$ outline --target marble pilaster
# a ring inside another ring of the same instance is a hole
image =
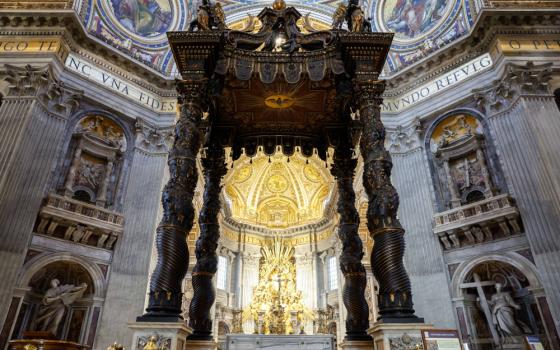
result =
[[[3,241],[0,247],[0,278],[2,282],[0,288],[0,330],[2,327],[18,273],[23,263],[35,219],[45,194],[45,188],[63,142],[64,131],[69,117],[75,110],[82,95],[81,91],[65,86],[54,77],[50,66],[33,67],[28,65],[24,67],[5,64],[0,69],[0,76],[3,99],[0,108],[0,232]]]
[[[242,257],[242,273],[241,277],[243,288],[242,287],[241,303],[240,308],[244,309],[252,302],[252,292],[254,287],[258,284],[259,264],[260,254],[245,252]],[[243,322],[243,332],[250,334],[254,332],[254,325],[253,321],[250,320]]]
[[[301,291],[302,293],[303,304],[307,307],[312,310],[317,308],[316,299],[316,279],[314,278],[313,259],[313,253],[309,252],[296,258],[296,280],[297,290]],[[306,334],[313,334],[313,326],[312,322],[307,322],[304,329]]]
[[[433,288],[433,286],[444,286],[448,283],[440,245],[432,230],[433,208],[431,198],[432,187],[425,152],[421,145],[419,124],[415,123],[395,130],[388,129],[388,142],[387,147],[391,152],[393,160],[393,168],[392,179],[401,199],[399,210],[399,217],[403,226],[406,231],[405,240],[407,248],[405,252],[405,265],[411,280],[414,307],[418,314],[422,315],[428,323],[432,323],[440,327],[454,327],[454,319],[449,291],[445,288]]]
[[[131,322],[143,311],[150,260],[150,253],[149,249],[155,230],[157,215],[160,206],[159,200],[163,184],[163,176],[168,150],[167,143],[171,137],[171,130],[157,130],[138,121],[137,126],[136,143],[124,200],[124,215],[125,219],[124,232],[115,249],[106,298],[95,348],[106,348],[115,341],[123,343],[132,338],[132,330],[126,327],[127,323]]]
[[[534,65],[530,62],[525,65],[506,64],[503,77],[488,87],[474,91],[476,99],[488,118],[491,132],[496,144],[504,171],[509,191],[516,200],[535,262],[539,272],[557,329],[560,325],[560,243],[557,238],[560,225],[560,181],[558,176],[560,169],[560,113],[554,101],[554,97],[548,90],[547,82],[551,78],[552,70],[549,64]]]

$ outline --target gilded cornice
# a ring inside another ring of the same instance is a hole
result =
[[[303,235],[308,235],[311,233],[315,233],[319,234],[326,231],[331,231],[336,223],[333,216],[326,216],[320,221],[312,224],[304,225],[282,229],[272,229],[260,226],[237,222],[237,221],[229,217],[221,218],[220,225],[226,230],[237,232],[241,231],[245,234],[250,234],[261,237],[272,237],[279,234],[285,237],[295,237]]]
[[[470,34],[437,52],[387,78],[387,88],[384,94],[385,97],[399,96],[420,86],[447,72],[460,66],[484,53],[491,51],[496,37],[501,35],[544,34],[560,34],[560,11],[549,9],[534,9],[528,10],[518,9],[514,10],[492,9],[484,9],[478,18]]]
[[[13,36],[62,36],[70,51],[79,55],[100,67],[140,86],[160,96],[176,96],[174,80],[165,77],[161,74],[150,68],[138,63],[124,53],[109,47],[100,40],[87,34],[76,13],[72,10],[58,10],[54,11],[36,10],[12,10],[0,9],[0,35]]]

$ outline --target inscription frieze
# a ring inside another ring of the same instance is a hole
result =
[[[450,71],[439,77],[401,96],[395,97],[385,97],[381,109],[382,113],[387,114],[394,114],[402,112],[423,101],[463,81],[479,74],[489,69],[493,66],[493,61],[490,54],[486,53],[478,57],[455,69]]]
[[[67,58],[65,64],[66,68],[79,74],[89,80],[99,84],[133,101],[138,104],[157,112],[164,113],[172,113],[176,111],[176,98],[172,97],[161,97],[156,95],[141,88],[136,85],[95,66],[89,62],[78,57],[76,55],[70,54]]]

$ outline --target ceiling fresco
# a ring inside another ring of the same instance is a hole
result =
[[[169,31],[185,30],[196,13],[199,0],[84,0],[79,12],[88,32],[108,44],[168,77],[174,76],[174,64],[165,33]],[[466,34],[472,23],[472,15],[467,1],[457,0],[452,1],[440,0],[365,0],[362,5],[368,12],[374,31],[395,32],[395,39],[383,74],[388,76],[421,59]],[[300,0],[287,1],[288,5],[295,6],[313,28],[324,29],[330,26],[332,14],[340,2],[336,0]],[[220,0],[225,12],[228,25],[236,30],[242,28],[247,19],[258,14],[262,8],[271,4],[271,0]]]

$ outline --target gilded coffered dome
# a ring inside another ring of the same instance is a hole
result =
[[[293,226],[299,226],[312,223],[322,219],[325,206],[331,198],[333,179],[320,159],[314,157],[307,159],[297,153],[293,156],[288,158],[280,153],[271,157],[261,155],[250,159],[244,156],[235,162],[234,168],[225,178],[224,194],[231,217],[239,222],[271,228],[283,228]]]

